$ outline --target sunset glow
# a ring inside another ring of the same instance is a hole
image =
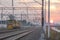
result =
[[[60,22],[60,0],[50,0],[50,19],[54,19],[49,22],[51,23],[56,22]],[[48,3],[48,0],[47,1]],[[53,20],[54,20],[54,21],[53,22]]]
[[[53,5],[52,4],[50,8],[52,12],[53,11],[56,10],[56,6]]]
[[[53,23],[53,20],[50,20],[50,23]]]
[[[56,3],[60,1],[58,0],[51,0],[52,3]]]
[[[50,0],[50,19],[53,19],[54,20],[54,22],[60,22],[60,0]],[[18,6],[18,7],[26,7],[26,5],[27,5],[28,7],[36,7],[39,8],[40,7],[41,8],[42,7],[42,4],[39,4],[39,3],[42,3],[42,0],[35,0],[38,1],[38,2],[36,2],[34,0],[14,0],[14,5],[15,7]],[[6,0],[5,2],[4,0],[1,0],[2,1],[0,4],[1,4],[0,7],[2,7],[2,6],[8,6],[9,7],[11,6],[11,0]],[[47,16],[46,17],[48,16],[48,0],[46,0],[46,9],[47,10],[46,13],[47,13]],[[20,3],[20,2],[26,2],[28,4]],[[29,3],[29,2],[35,2],[35,3]],[[46,20],[49,18],[46,19]],[[38,3],[38,2],[40,2]],[[4,1],[4,2],[3,1]],[[3,2],[3,3],[2,2]],[[8,3],[7,3],[8,2]]]

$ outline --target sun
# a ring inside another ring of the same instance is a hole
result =
[[[53,23],[53,20],[50,20],[50,23]]]
[[[53,12],[54,11],[56,10],[56,6],[55,5],[51,5],[50,8]]]

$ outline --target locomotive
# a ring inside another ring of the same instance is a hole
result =
[[[15,29],[20,28],[21,24],[21,23],[14,19],[15,17],[13,15],[9,15],[10,20],[7,20],[7,29]]]

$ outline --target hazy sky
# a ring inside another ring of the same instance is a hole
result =
[[[60,0],[50,0],[51,2],[51,20],[53,20],[55,22],[60,22]]]
[[[60,22],[60,0],[50,0],[51,2],[50,1],[51,5],[51,8],[50,6],[51,12],[51,20],[53,20],[55,22]],[[24,4],[20,4],[19,2],[35,2],[32,0],[14,0],[14,4],[15,2],[14,6],[20,6],[24,5],[25,6]],[[7,5],[11,6],[11,0],[5,0],[7,1],[3,0],[0,0],[1,1],[2,1],[1,3],[0,1],[0,6],[4,5],[2,6],[9,6]],[[31,4],[31,3],[27,6],[31,5],[29,6],[38,6],[36,7],[40,6],[42,5],[40,5],[36,3],[37,4]],[[41,0],[37,0],[37,1],[41,3]],[[3,1],[5,3],[2,3]],[[45,1],[47,2],[48,0]]]

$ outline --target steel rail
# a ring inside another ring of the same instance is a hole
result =
[[[29,33],[35,29],[28,29],[30,30],[18,31],[9,33],[3,34],[0,35],[0,40],[7,40],[8,38],[8,40],[13,38],[16,39],[15,37],[20,38],[18,37],[22,37],[23,34],[23,36],[28,34]],[[20,35],[22,36],[19,36]]]

